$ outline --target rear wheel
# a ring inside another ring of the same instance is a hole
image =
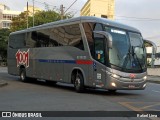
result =
[[[26,72],[25,68],[21,68],[20,71],[20,80],[23,82],[27,82]]]
[[[83,92],[84,92],[84,79],[82,75],[83,74],[78,73],[77,74],[74,81],[74,86],[76,91],[80,93]]]

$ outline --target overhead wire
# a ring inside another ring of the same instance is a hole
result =
[[[134,21],[160,21],[160,19],[156,18],[149,18],[143,17],[145,18],[141,17],[137,17],[125,16],[117,16],[117,15],[114,17],[119,17],[115,19],[117,20],[121,20]]]
[[[120,20],[131,21],[142,22],[146,22],[144,21],[149,22],[147,21],[152,22],[156,22],[154,21],[159,22],[160,22],[160,19],[158,18],[153,18],[145,17],[141,17],[127,16],[123,16],[115,15],[115,20]],[[52,6],[54,10],[56,7],[56,10],[60,10],[59,7],[55,6],[56,5],[51,5],[51,4],[47,2],[43,2],[36,0],[34,0],[35,2],[40,4],[44,6],[45,9],[46,4],[48,6]],[[65,11],[64,13],[65,13],[78,1],[76,0],[75,0]],[[77,12],[76,13],[80,11],[81,10],[71,9]],[[33,0],[28,0],[31,1]]]
[[[35,2],[40,4],[44,6],[45,9],[46,4],[48,6],[52,6],[54,8],[52,9],[60,10],[60,8],[55,5],[52,5],[47,2],[43,2],[35,0],[34,0]],[[65,11],[64,13],[65,13],[78,1],[76,0],[75,0]],[[76,11],[76,13],[81,10],[71,9],[72,10]],[[33,0],[28,0],[31,1]]]

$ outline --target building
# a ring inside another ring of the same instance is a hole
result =
[[[152,59],[152,55],[154,55],[154,59],[153,57],[154,61],[154,66],[160,66],[160,46],[156,46],[156,52],[157,53],[153,54],[153,48],[151,45],[150,47],[146,47],[147,57],[147,58],[148,65],[151,65]]]
[[[28,9],[29,16],[33,16],[33,6],[30,5],[29,4]],[[37,11],[42,11],[42,9],[38,7],[35,7],[34,5],[34,13],[39,12]],[[27,11],[27,7],[24,7],[24,11]]]
[[[0,3],[0,10],[10,10],[10,8],[9,7],[5,5]]]
[[[0,4],[0,29],[3,28],[8,28],[9,29],[12,22],[12,20],[13,18],[18,16],[21,12],[22,11],[15,11],[9,10],[11,9],[7,6],[3,4]],[[33,6],[28,6],[28,12],[31,17],[33,14]],[[37,11],[41,11],[43,10],[37,7],[34,7],[34,13],[39,12]],[[27,7],[24,7],[24,11],[27,11]]]
[[[107,18],[113,20],[114,18],[114,12],[115,4],[115,0],[88,0],[81,10],[81,16],[93,16]]]
[[[9,10],[11,9],[7,6],[3,4],[0,4],[0,29],[3,28],[8,28],[9,29],[12,22],[12,20],[13,18],[18,16],[21,12],[22,11],[15,11]]]

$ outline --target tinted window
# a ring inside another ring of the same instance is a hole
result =
[[[103,31],[103,27],[102,24],[97,23],[93,24],[95,25],[94,30],[95,31]]]
[[[142,48],[143,43],[142,38],[140,34],[134,33],[129,32],[130,41],[132,46],[141,46]]]
[[[98,61],[104,64],[105,62],[105,37],[103,35],[95,34],[94,35],[94,58]]]
[[[36,47],[37,37],[37,32],[35,31],[31,32],[26,33],[26,47],[32,47],[30,48]]]
[[[61,26],[63,27],[54,28],[51,30],[50,37],[51,39],[57,41],[60,47],[61,46],[64,45],[62,46],[68,45],[73,46],[79,49],[84,50],[84,48],[83,41],[82,41],[80,29],[78,24],[74,24],[76,25]]]
[[[23,33],[19,34],[11,35],[9,39],[9,47],[12,48],[18,49],[19,48],[25,47],[25,43],[26,45],[25,40],[25,33]]]
[[[48,47],[65,46],[69,46],[67,45],[73,46],[79,49],[84,50],[84,46],[83,43],[79,26],[79,24],[75,24],[73,25],[63,26],[54,28],[44,29],[36,31],[31,31],[33,32],[28,33],[27,38],[27,46],[30,47]]]
[[[94,51],[93,53],[94,49],[94,42],[93,35],[93,31],[102,31],[103,29],[102,24],[96,23],[83,23],[84,31],[85,29],[85,34],[87,38],[87,40],[90,50],[91,55],[94,57]]]

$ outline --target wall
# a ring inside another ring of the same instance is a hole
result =
[[[107,16],[109,20],[110,19],[113,20],[114,18],[114,12],[115,0],[88,0],[81,10],[81,16],[92,16],[101,17],[103,15]]]
[[[160,76],[160,68],[149,68],[147,69],[148,75]]]

